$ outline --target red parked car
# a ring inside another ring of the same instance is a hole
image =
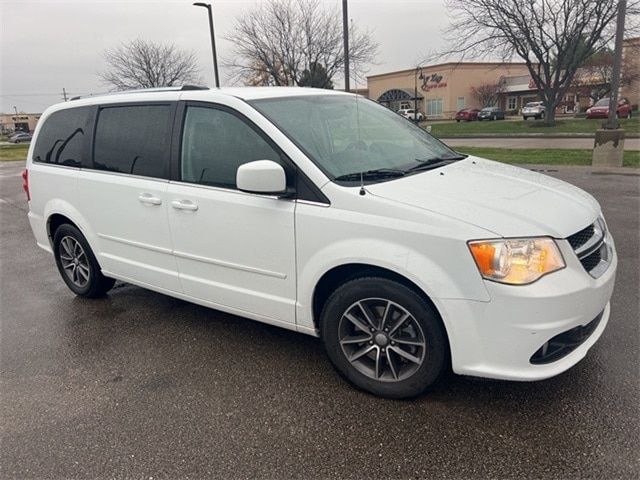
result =
[[[464,109],[457,112],[455,118],[456,122],[465,121],[473,121],[478,119],[478,113],[481,111],[478,109],[472,109]]]
[[[602,98],[586,111],[586,118],[607,118],[609,113],[609,98]],[[618,106],[616,112],[618,118],[631,118],[632,114],[632,107],[626,98],[621,98],[618,103]]]

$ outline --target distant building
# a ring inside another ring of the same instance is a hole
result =
[[[623,85],[621,89],[621,95],[629,100],[631,104],[637,106],[640,102],[640,37],[635,37],[633,38],[625,39],[623,46],[623,63],[631,72],[635,72],[637,74],[632,76],[631,80],[628,85]]]
[[[482,106],[472,93],[472,88],[488,84],[498,84],[501,78],[527,75],[528,71],[525,63],[493,63],[466,62],[462,63],[447,63],[369,76],[367,78],[369,97],[390,108],[395,111],[405,108],[413,108],[416,100],[418,110],[430,119],[453,118],[458,110],[465,108],[481,108]]]
[[[527,66],[523,63],[452,62],[368,76],[367,81],[369,98],[377,101],[395,111],[406,108],[413,108],[416,102],[418,110],[424,114],[427,119],[449,119],[454,117],[456,112],[464,108],[482,108],[480,101],[472,94],[472,89],[487,85],[500,85],[496,104],[509,114],[518,115],[526,103],[540,100],[536,86],[529,73]],[[558,114],[571,114],[586,110],[593,102],[591,93],[603,85],[603,79],[578,71],[574,84],[569,88],[557,109]],[[628,70],[640,72],[640,37],[624,40],[623,63]],[[621,86],[621,95],[629,100],[634,106],[640,104],[640,75],[634,75],[630,84]]]
[[[22,112],[17,114],[0,114],[0,133],[6,134],[18,131],[21,131],[29,133],[33,132],[41,115],[40,113],[24,113]]]

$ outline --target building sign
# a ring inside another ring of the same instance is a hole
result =
[[[421,73],[420,77],[418,77],[422,80],[421,89],[426,92],[427,92],[433,89],[442,88],[447,87],[447,83],[443,81],[443,76],[437,73],[429,75],[425,75]]]

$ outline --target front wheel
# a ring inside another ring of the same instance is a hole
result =
[[[338,288],[328,299],[321,314],[321,333],[327,353],[332,363],[341,375],[358,388],[386,398],[411,398],[422,393],[437,380],[445,369],[448,353],[446,335],[439,316],[430,303],[408,287],[385,278],[367,277],[349,281]]]
[[[115,283],[114,279],[106,277],[101,273],[101,269],[85,237],[74,225],[65,224],[57,228],[54,235],[54,255],[59,272],[66,284],[76,295],[89,298],[94,298],[102,296],[112,288]]]

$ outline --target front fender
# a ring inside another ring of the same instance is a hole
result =
[[[336,267],[351,264],[363,264],[390,270],[404,277],[419,287],[433,302],[440,312],[439,299],[460,299],[464,298],[482,301],[489,301],[489,296],[475,268],[465,272],[459,271],[467,267],[451,262],[451,269],[445,268],[445,262],[437,263],[436,258],[403,244],[368,238],[351,238],[335,242],[324,246],[298,264],[298,301],[297,324],[305,330],[314,329],[313,308],[313,299],[316,287],[322,276]],[[451,252],[454,256],[456,248],[452,245]]]

